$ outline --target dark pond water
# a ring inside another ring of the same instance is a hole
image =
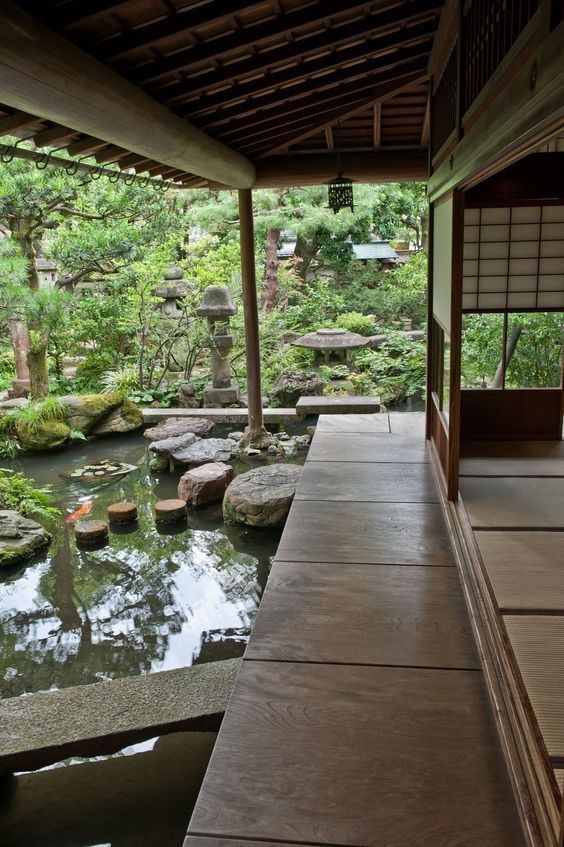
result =
[[[279,533],[226,526],[223,522],[220,503],[190,511],[186,527],[165,534],[155,528],[152,509],[156,500],[175,497],[179,473],[154,476],[148,472],[146,441],[141,435],[114,437],[90,443],[80,443],[61,453],[22,458],[11,464],[41,485],[52,484],[55,502],[65,517],[89,500],[93,504],[88,518],[106,519],[106,506],[124,499],[138,503],[139,526],[125,534],[112,532],[109,544],[98,550],[77,549],[71,525],[62,520],[49,551],[24,567],[0,573],[0,697],[4,697],[158,671],[242,654],[279,539]],[[65,471],[105,458],[137,465],[137,470],[120,479],[97,485],[61,477]],[[249,470],[250,463],[239,463],[235,471]],[[217,426],[212,435],[226,435]]]

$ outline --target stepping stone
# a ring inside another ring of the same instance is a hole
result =
[[[194,506],[216,501],[222,499],[226,490],[233,478],[234,472],[231,466],[222,462],[211,462],[192,469],[186,472],[180,479],[178,487],[178,494],[179,498]]]
[[[257,468],[237,476],[227,489],[223,503],[223,515],[226,523],[238,523],[258,527],[274,527],[282,525],[286,520],[302,470],[300,466],[289,464],[279,464]]]
[[[155,426],[145,430],[144,436],[152,442],[165,440],[169,438],[181,436],[190,433],[198,435],[203,435],[210,431],[215,425],[213,421],[208,418],[194,417],[172,417],[162,421]]]
[[[169,499],[160,501],[155,504],[155,516],[156,522],[161,524],[176,523],[185,520],[187,516],[186,505],[186,501],[179,499]]]
[[[109,536],[109,528],[106,522],[99,520],[93,520],[89,521],[78,521],[75,526],[75,537],[78,542],[82,544],[95,544],[107,540]]]
[[[296,405],[296,411],[299,417],[303,417],[313,414],[322,414],[377,413],[382,411],[380,398],[376,396],[353,396],[339,397],[301,396]]]
[[[231,457],[231,451],[236,446],[236,442],[231,439],[210,438],[208,439],[201,439],[194,443],[188,446],[173,450],[170,454],[171,460],[175,465],[186,465],[194,467],[210,462],[227,462]]]
[[[119,503],[113,504],[108,507],[107,512],[110,522],[119,523],[127,523],[135,521],[138,519],[138,512],[136,504],[124,501]]]
[[[16,510],[1,510],[0,515],[0,567],[13,565],[33,556],[37,552],[48,545],[52,536],[38,523],[22,515]]]

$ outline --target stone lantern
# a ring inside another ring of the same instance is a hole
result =
[[[204,407],[219,408],[239,403],[240,391],[238,384],[231,382],[230,352],[236,343],[236,335],[230,331],[229,322],[231,317],[237,313],[237,307],[233,302],[229,289],[225,286],[209,286],[204,292],[202,303],[195,311],[198,316],[207,318],[210,331],[210,342],[212,373],[212,383],[205,388],[204,395]]]
[[[183,272],[181,268],[172,265],[164,275],[163,282],[153,290],[153,295],[164,300],[159,306],[164,317],[175,318],[181,316],[181,310],[178,305],[178,301],[185,297],[189,292],[193,290],[193,283],[183,278]]]

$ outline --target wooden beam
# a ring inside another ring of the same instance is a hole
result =
[[[296,135],[286,134],[278,139],[276,145],[269,149],[268,154],[273,154],[279,151],[280,147],[286,144],[290,146],[322,131],[328,126],[339,120],[344,120],[357,114],[373,106],[378,100],[387,99],[394,96],[404,89],[423,82],[425,78],[420,71],[414,72],[374,87],[370,96],[352,108],[348,106],[331,119]]]
[[[316,4],[294,9],[269,20],[217,38],[181,50],[177,50],[169,57],[155,59],[150,65],[146,65],[137,73],[133,72],[133,79],[147,83],[180,71],[188,72],[204,63],[208,64],[222,59],[230,53],[247,49],[265,40],[278,38],[304,27],[314,27],[317,22],[323,21],[326,36],[330,36],[333,31],[330,18],[350,14],[354,15],[357,11],[367,6],[365,0],[358,2],[350,2],[343,6],[342,0],[320,0]],[[386,7],[393,9],[394,24],[398,22],[397,0],[388,0]],[[310,49],[309,41],[317,45],[320,39],[315,36],[304,40],[304,44]],[[382,25],[389,25],[389,15],[382,14]],[[340,29],[347,29],[347,25],[336,27],[335,32],[339,33]],[[379,9],[375,21],[383,11]],[[359,26],[357,21],[354,25],[356,32]]]
[[[402,27],[406,41],[417,35],[416,26],[430,19],[435,20],[442,4],[437,0],[415,0],[410,6],[410,14],[406,17],[404,6],[398,14],[398,3],[394,3],[395,9],[388,9],[379,15],[375,13],[359,21],[318,34],[305,39],[268,50],[219,69],[214,69],[198,75],[194,83],[198,91],[223,83],[230,83],[244,75],[257,75],[262,71],[268,71],[278,64],[285,66],[293,59],[299,63],[304,58],[312,56],[311,63],[315,61],[314,55],[323,53],[326,63],[330,63],[329,52],[331,48],[347,49],[346,42],[356,42],[352,51],[353,58],[362,51],[362,42],[369,40],[372,44],[372,52],[378,49],[377,41]],[[186,82],[175,80],[151,88],[159,91],[159,99],[170,103],[177,94],[186,94]],[[303,69],[305,76],[311,69],[309,60]]]
[[[335,148],[334,143],[333,132],[332,127],[325,128],[325,133],[327,148],[329,152],[333,152]]]
[[[0,43],[0,100],[13,107],[96,137],[102,136],[106,141],[164,164],[238,187],[249,187],[254,182],[254,166],[242,156],[183,121],[136,87],[19,9],[8,0],[0,0],[3,34]]]
[[[27,127],[36,124],[40,121],[37,117],[18,110],[11,115],[0,119],[0,136],[10,134]]]
[[[387,151],[381,149],[374,153],[341,154],[341,164],[346,176],[360,183],[377,183],[426,180],[428,173],[427,154],[425,150]],[[254,188],[280,188],[321,184],[335,178],[337,165],[336,156],[323,155],[277,156],[257,161],[257,176]]]
[[[427,100],[421,134],[421,147],[427,147],[429,143],[430,131],[430,96]]]
[[[60,141],[66,141],[77,135],[77,131],[70,130],[66,127],[60,126],[56,126],[44,130],[34,135],[32,140],[36,147],[50,146]],[[66,144],[59,146],[67,146]]]
[[[256,284],[254,231],[252,201],[252,191],[247,189],[238,191],[240,234],[241,264],[246,356],[248,409],[248,434],[259,433],[264,430],[262,403],[261,374],[258,310]]]
[[[381,100],[374,105],[373,123],[373,146],[375,150],[379,149],[381,142],[381,130],[382,126],[381,119],[381,113],[382,107]]]

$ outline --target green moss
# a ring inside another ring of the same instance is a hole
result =
[[[136,404],[129,400],[124,400],[120,412],[125,421],[126,421],[137,426],[141,426],[143,422],[143,418],[141,410]]]
[[[82,395],[79,397],[84,414],[98,417],[118,407],[122,401],[121,395],[116,392],[104,394]]]
[[[24,423],[18,423],[16,426],[16,435],[23,449],[31,451],[40,451],[53,449],[62,445],[68,440],[70,433],[70,429],[68,425],[59,419],[37,423],[32,430]]]

